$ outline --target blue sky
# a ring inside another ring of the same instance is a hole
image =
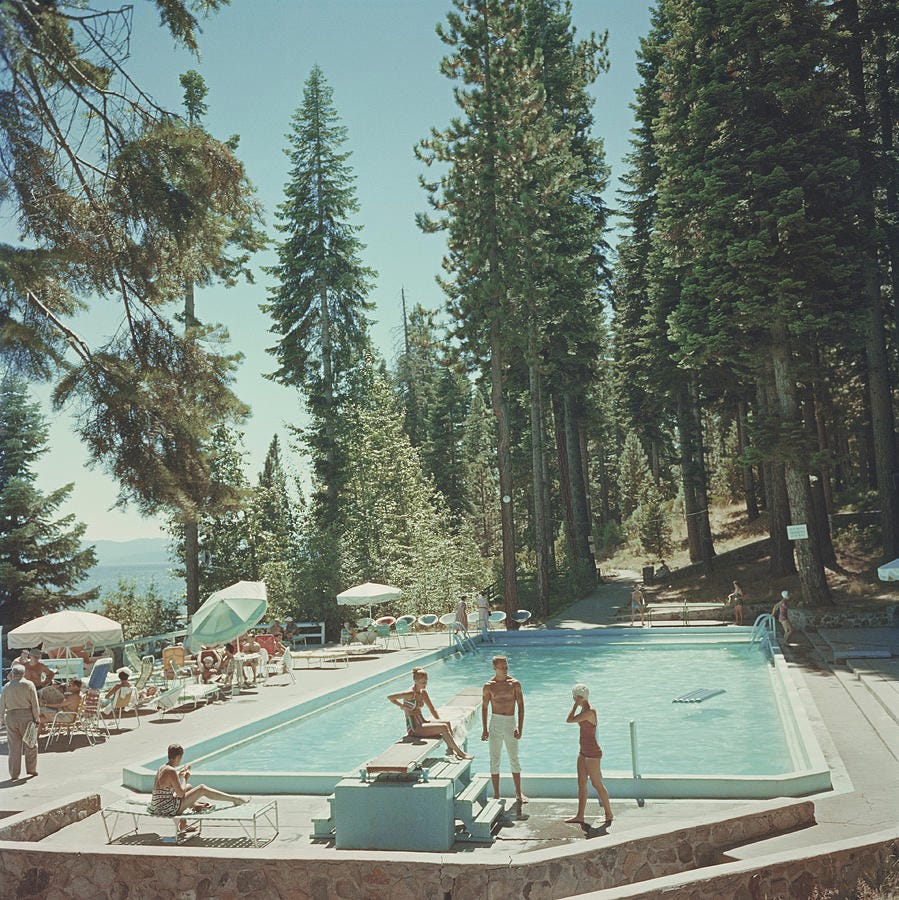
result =
[[[286,135],[312,65],[319,64],[334,92],[334,103],[347,129],[360,206],[361,239],[366,245],[364,261],[379,273],[372,297],[376,305],[372,333],[375,344],[389,361],[396,356],[401,324],[400,291],[405,288],[407,302],[439,310],[444,300],[435,279],[444,249],[439,235],[424,235],[415,227],[414,214],[427,208],[418,177],[423,168],[413,157],[412,146],[434,126],[443,127],[455,112],[451,83],[437,71],[445,49],[434,30],[450,8],[449,0],[232,0],[232,4],[204,22],[199,59],[176,49],[159,26],[151,3],[136,3],[129,72],[163,106],[180,109],[182,92],[177,76],[190,68],[198,69],[209,87],[206,127],[219,138],[240,134],[239,154],[264,206],[267,230],[275,237],[275,212],[287,178]],[[197,314],[201,319],[223,323],[231,332],[232,348],[245,354],[235,391],[254,411],[244,431],[253,479],[276,432],[287,446],[287,424],[298,422],[301,408],[295,391],[267,381],[262,375],[273,370],[271,323],[259,309],[270,281],[261,268],[274,260],[270,251],[254,259],[256,283],[227,290],[215,287],[197,293]],[[574,21],[580,35],[608,30],[611,68],[595,85],[595,133],[603,139],[616,188],[632,127],[631,103],[636,82],[636,48],[648,29],[650,5],[646,0],[573,0]],[[126,539],[160,535],[160,520],[141,518],[134,510],[111,510],[117,495],[115,482],[98,469],[91,470],[65,411],[51,423],[51,448],[39,468],[39,484],[45,491],[73,481],[76,487],[66,510],[88,524],[87,539]],[[114,326],[116,309],[97,305],[77,324],[85,334],[99,334]]]

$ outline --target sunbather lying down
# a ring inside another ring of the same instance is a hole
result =
[[[189,785],[190,765],[181,766],[184,750],[179,744],[171,744],[168,749],[168,761],[158,769],[154,781],[152,797],[148,806],[148,813],[164,817],[174,817],[191,810],[200,811],[211,807],[205,800],[220,800],[230,802],[235,806],[248,802],[248,798],[233,795],[213,789],[203,784],[195,786]],[[181,819],[178,824],[178,834],[184,834],[196,830],[195,826],[189,826],[185,819]]]

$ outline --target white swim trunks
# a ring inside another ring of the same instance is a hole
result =
[[[492,714],[488,730],[488,742],[490,758],[490,774],[498,774],[500,770],[500,762],[501,750],[504,743],[509,757],[511,772],[516,774],[521,772],[519,760],[518,749],[519,740],[513,736],[517,726],[517,718],[513,715],[502,715]]]

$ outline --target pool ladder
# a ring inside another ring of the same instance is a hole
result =
[[[766,653],[770,663],[773,665],[774,661],[774,643],[776,640],[776,626],[774,618],[770,613],[758,615],[753,626],[750,641],[751,645],[758,644],[761,650]]]

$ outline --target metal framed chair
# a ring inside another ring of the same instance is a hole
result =
[[[140,718],[138,712],[138,692],[134,685],[118,690],[113,698],[114,702],[111,708],[108,710],[112,715],[117,730],[121,730],[121,721],[123,712],[129,710],[133,710],[135,715],[136,727],[140,727]]]
[[[383,649],[389,649],[389,645],[391,640],[395,641],[398,649],[400,648],[399,640],[396,633],[392,630],[390,625],[384,624],[376,624],[375,628],[377,636],[377,640],[380,642]]]
[[[516,612],[511,614],[510,618],[521,627],[525,626],[532,616],[532,611],[521,609]]]
[[[433,614],[425,614],[418,617],[417,624],[422,628],[430,630],[432,628],[437,624],[439,620],[437,615]]]
[[[417,632],[413,629],[408,621],[403,617],[397,620],[394,626],[398,644],[402,638],[404,648],[406,645],[406,640],[414,638],[417,644],[420,648],[420,640]]]
[[[497,611],[491,613],[488,619],[488,628],[491,630],[495,630],[505,623],[506,617],[506,613],[503,611]]]

